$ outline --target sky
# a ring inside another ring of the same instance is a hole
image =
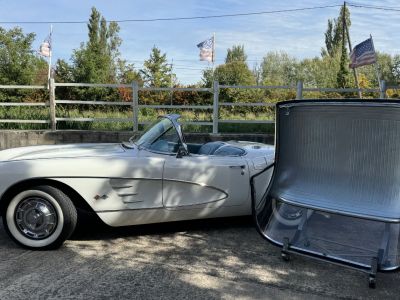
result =
[[[202,70],[209,67],[208,63],[199,61],[199,52],[196,45],[216,33],[216,65],[223,62],[228,48],[239,44],[243,45],[248,56],[248,63],[250,68],[260,63],[268,51],[284,51],[299,59],[319,56],[324,43],[324,35],[327,25],[327,20],[338,16],[340,7],[320,9],[236,17],[172,21],[144,22],[134,22],[120,23],[120,36],[123,41],[120,50],[122,57],[139,69],[150,54],[151,48],[155,45],[167,54],[168,61],[173,64],[173,72],[177,75],[178,81],[184,84],[196,83],[201,80]],[[341,5],[344,1],[282,0],[198,0],[163,0],[116,0],[110,1],[72,0],[40,1],[28,0],[10,1],[0,0],[0,26],[7,28],[18,26],[22,27],[25,33],[33,32],[37,35],[33,46],[38,49],[41,42],[48,35],[50,24],[6,24],[2,22],[47,21],[87,21],[90,15],[91,7],[95,6],[107,20],[140,19],[200,16],[280,10],[321,6]],[[400,53],[400,3],[396,0],[364,0],[350,3],[357,4],[392,7],[398,11],[380,10],[350,7],[352,24],[350,30],[352,44],[355,45],[372,35],[376,50],[394,55]],[[59,58],[69,60],[73,50],[79,48],[80,43],[87,40],[87,24],[53,24],[53,63]]]

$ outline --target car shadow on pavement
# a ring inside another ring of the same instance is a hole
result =
[[[186,231],[191,231],[200,230],[204,231],[221,229],[226,228],[253,228],[253,221],[251,216],[233,217],[220,218],[170,222],[128,226],[116,227],[109,226],[104,223],[95,215],[89,215],[87,214],[80,217],[75,232],[70,238],[72,240],[105,240],[132,236],[158,234],[163,234]]]

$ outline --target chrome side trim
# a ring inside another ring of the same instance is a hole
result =
[[[163,203],[163,207],[167,209],[172,210],[181,208],[190,207],[203,206],[215,203],[226,199],[227,197],[226,195],[225,197],[215,200],[203,203],[189,204],[185,205],[171,206],[165,206]]]
[[[122,189],[134,187],[132,186],[112,186],[114,190],[115,189]]]
[[[209,188],[215,190],[225,195],[222,198],[207,202],[183,205],[171,206],[166,206],[163,200],[163,207],[167,209],[176,209],[188,207],[204,206],[210,204],[224,200],[228,198],[229,194],[225,191],[221,189],[204,183],[200,183],[183,180],[173,179],[164,179],[164,181],[173,182],[184,183]]]
[[[130,203],[139,203],[144,201],[142,200],[131,200],[133,201],[123,199],[122,202],[127,204]]]
[[[173,182],[185,183],[190,184],[196,185],[213,189],[225,194],[227,198],[229,196],[227,192],[219,188],[209,185],[205,183],[201,183],[189,181],[176,179],[164,179],[164,181]]]
[[[120,197],[125,197],[138,195],[138,193],[128,193],[124,194],[116,194]]]
[[[99,214],[102,213],[122,212],[129,211],[149,210],[163,210],[166,208],[162,207],[155,207],[157,208],[151,207],[153,208],[131,208],[125,209],[107,210],[102,210],[96,211],[94,212]]]

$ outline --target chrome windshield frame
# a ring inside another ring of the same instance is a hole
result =
[[[179,144],[183,146],[186,152],[189,154],[188,149],[183,136],[181,124],[177,121],[180,117],[180,115],[176,114],[166,114],[168,115],[160,116],[157,118],[158,122],[155,122],[152,127],[148,129],[153,128],[154,125],[158,124],[161,119],[167,119],[171,122],[172,126],[171,128],[173,128],[177,134],[179,139]],[[137,143],[137,141],[144,135],[142,134],[137,138],[136,142],[132,141],[130,142],[137,146],[139,150],[142,149],[153,152],[162,154],[175,155],[174,153],[164,152],[163,152],[152,150],[145,146]],[[159,138],[158,136],[156,140]]]

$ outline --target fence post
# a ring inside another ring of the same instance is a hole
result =
[[[49,97],[50,116],[51,130],[54,131],[56,130],[56,111],[55,92],[55,83],[54,78],[50,78],[49,81],[49,93],[50,99]]]
[[[134,132],[138,132],[139,115],[138,98],[138,89],[139,89],[137,80],[136,82],[135,80],[133,83],[132,81],[132,101],[133,119],[133,130]]]
[[[303,99],[303,94],[302,96],[303,90],[303,83],[302,81],[298,81],[297,83],[296,94],[296,100],[300,100]]]
[[[385,99],[386,97],[386,84],[385,80],[381,80],[380,91],[380,97],[381,99]]]
[[[219,119],[218,121],[219,115],[219,85],[218,81],[214,81],[213,84],[213,129],[212,133],[215,134],[219,133],[218,132],[218,127]]]

